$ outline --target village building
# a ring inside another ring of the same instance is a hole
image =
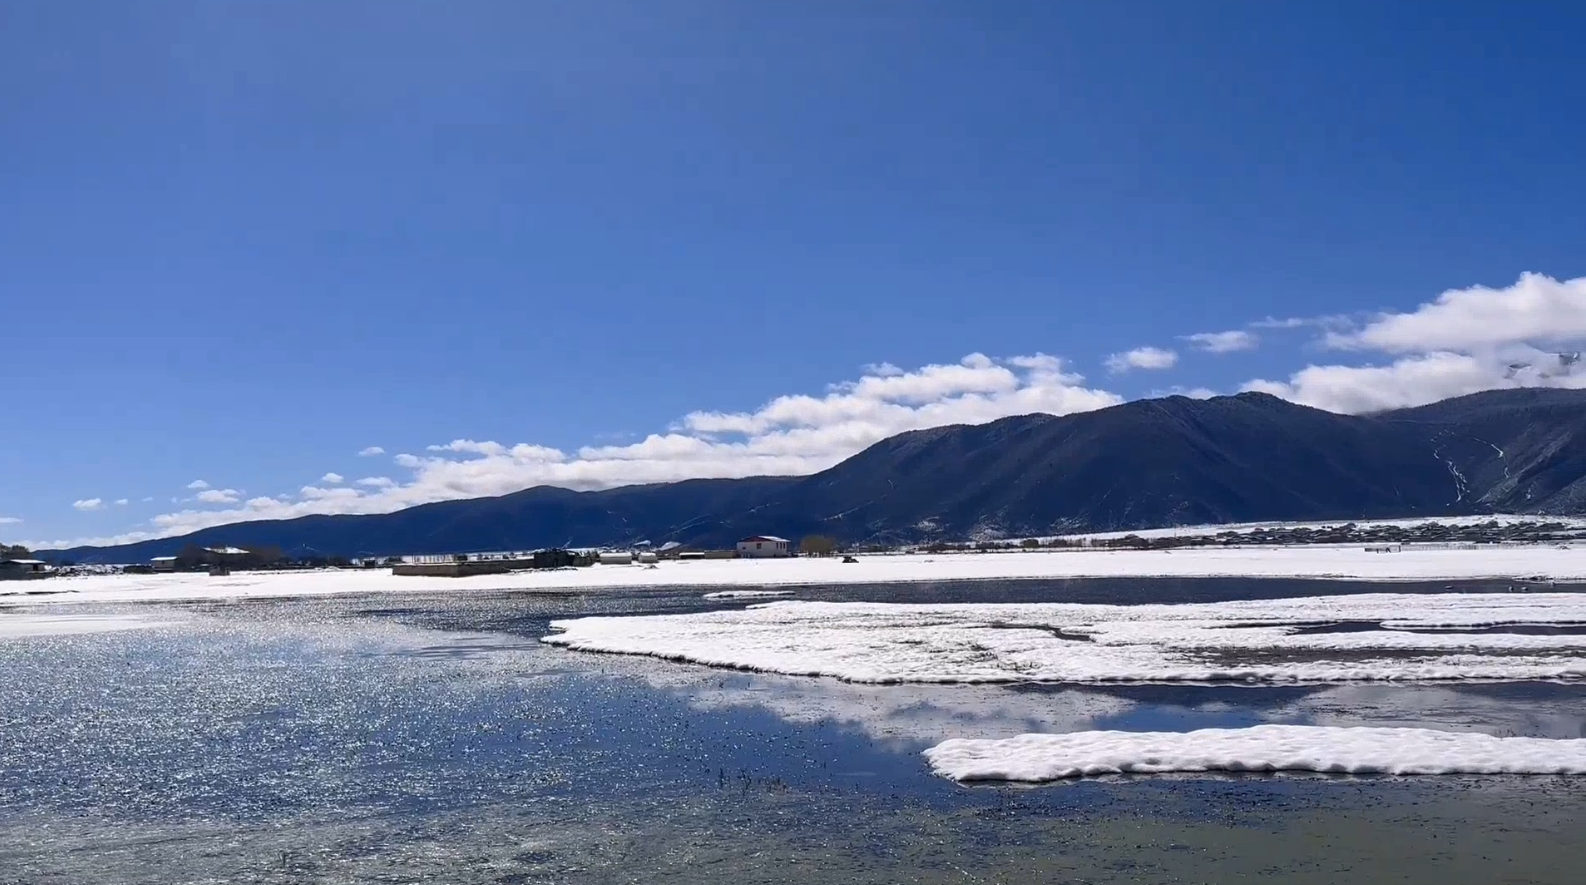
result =
[[[750,558],[764,558],[791,557],[793,553],[791,543],[788,539],[772,536],[752,536],[738,541],[736,545],[736,552],[739,557]]]
[[[0,561],[0,580],[42,578],[51,575],[55,570],[45,561],[30,559],[6,559]]]
[[[149,566],[152,571],[159,572],[172,572],[176,570],[178,557],[173,555],[169,556],[152,557],[149,562]]]

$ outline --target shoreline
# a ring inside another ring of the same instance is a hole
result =
[[[0,607],[100,602],[191,601],[308,596],[335,594],[496,591],[634,591],[689,588],[703,590],[980,581],[1222,579],[1341,581],[1399,585],[1418,583],[1492,582],[1519,585],[1518,589],[1566,589],[1586,582],[1586,546],[1541,546],[1407,550],[1391,553],[1366,552],[1361,546],[1313,546],[1295,547],[1217,547],[1158,551],[1086,550],[864,555],[849,565],[836,558],[734,559],[694,562],[663,562],[656,566],[599,565],[573,570],[528,571],[461,578],[394,576],[387,570],[358,569],[235,573],[222,578],[196,573],[160,575],[98,575],[0,583]]]

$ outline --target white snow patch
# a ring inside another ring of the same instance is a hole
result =
[[[787,597],[795,595],[795,591],[789,590],[750,590],[730,590],[707,593],[703,595],[703,599],[716,600],[747,599],[766,599]]]
[[[994,780],[1034,782],[1118,774],[1154,774],[1180,772],[1267,772],[1294,771],[1360,775],[1504,774],[1511,775],[1586,775],[1586,739],[1560,740],[1399,728],[1262,725],[1247,728],[1198,730],[1184,733],[1096,731],[1061,734],[1029,734],[1007,739],[952,739],[924,752],[935,773],[957,781]]]
[[[930,682],[1038,682],[1061,683],[1168,682],[1330,683],[1334,682],[1586,679],[1586,637],[1566,632],[1586,624],[1586,594],[1377,594],[1173,605],[1011,604],[951,604],[919,605],[786,601],[698,614],[586,618],[554,621],[545,642],[585,651],[645,655],[720,667],[842,679],[867,683]],[[1327,625],[1340,625],[1339,632],[1317,631]]]

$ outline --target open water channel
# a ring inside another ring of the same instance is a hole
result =
[[[1586,685],[1562,684],[1235,687],[865,686],[566,651],[539,643],[551,620],[589,614],[685,612],[747,604],[668,592],[401,594],[226,603],[0,608],[0,618],[43,613],[128,614],[160,626],[87,634],[20,635],[0,640],[0,883],[441,882],[457,883],[712,882],[1215,882],[1580,883],[1586,847],[1586,778],[1518,777],[1357,778],[1281,776],[1115,778],[1034,787],[958,785],[931,775],[919,752],[943,739],[1096,728],[1174,730],[1265,722],[1416,725],[1557,738],[1586,737]],[[1250,580],[1112,580],[800,588],[799,598],[878,601],[1189,602],[1380,590],[1380,585]]]

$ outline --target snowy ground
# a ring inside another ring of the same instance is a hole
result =
[[[662,563],[655,567],[604,565],[585,568],[462,578],[398,577],[384,569],[242,574],[214,578],[201,574],[163,575],[109,575],[0,583],[0,604],[210,599],[414,591],[551,590],[651,587],[720,588],[967,580],[1112,577],[1256,577],[1410,581],[1478,579],[1586,581],[1586,547],[1520,546],[1478,549],[1407,549],[1397,553],[1368,553],[1358,546],[1209,548],[1171,551],[1056,551],[965,554],[863,556],[850,565],[836,559],[726,560]]]
[[[592,617],[554,622],[546,642],[586,651],[647,655],[714,666],[799,675],[824,675],[857,682],[1037,682],[1060,683],[1173,682],[1321,683],[1393,680],[1397,681],[1586,679],[1586,594],[1379,594],[1169,605],[1017,604],[908,605],[875,603],[775,602],[740,610],[633,617]]]
[[[1326,773],[1412,775],[1453,774],[1586,775],[1586,739],[1557,740],[1398,728],[1342,728],[1317,726],[1263,725],[1239,729],[1207,729],[1182,733],[1095,731],[1056,735],[1032,734],[1001,740],[957,739],[946,741],[926,751],[927,760],[938,774],[959,781],[996,780],[1039,782],[1080,777],[1128,773],[1305,771]]]

